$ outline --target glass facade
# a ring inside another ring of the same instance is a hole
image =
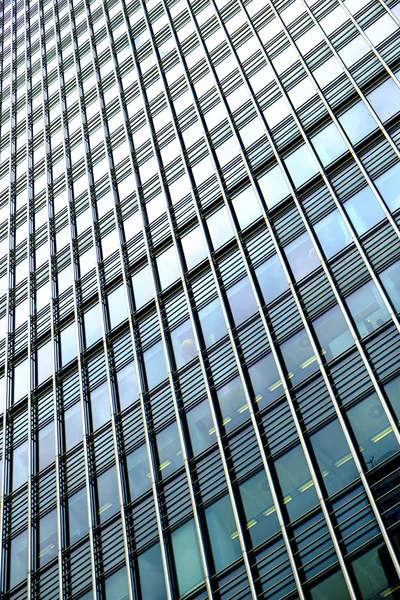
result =
[[[5,600],[257,600],[396,600],[400,595],[400,2],[394,0],[5,0],[1,3],[0,68],[0,597]]]

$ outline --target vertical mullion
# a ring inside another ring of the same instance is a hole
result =
[[[15,124],[15,87],[16,83],[15,64],[15,51],[14,0],[10,1],[10,24],[11,30],[10,43],[11,47],[10,56],[11,72],[10,83],[10,98],[9,102],[10,112],[10,168],[9,197],[8,236],[7,278],[6,305],[6,319],[7,323],[6,332],[5,365],[5,398],[3,418],[3,446],[0,507],[0,528],[1,540],[6,539],[4,512],[4,499],[10,487],[10,478],[11,470],[10,461],[5,460],[9,449],[10,440],[7,434],[9,416],[9,409],[11,405],[13,378],[10,374],[10,367],[9,363],[11,338],[13,330],[13,316],[16,308],[10,309],[11,297],[11,288],[14,284],[15,264],[12,263],[11,252],[14,248],[15,233],[12,225],[15,212],[15,199],[14,195],[15,179],[15,168],[12,163],[12,157],[15,153],[15,142],[13,132]],[[9,550],[4,554],[4,541],[0,546],[0,553],[1,589],[4,593],[7,583],[9,567],[8,562]],[[5,45],[2,37],[2,45]]]

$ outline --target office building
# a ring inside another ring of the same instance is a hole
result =
[[[0,48],[0,392],[1,404],[0,595],[3,600],[279,600],[393,600],[400,597],[400,239],[400,2],[389,0],[2,0]]]

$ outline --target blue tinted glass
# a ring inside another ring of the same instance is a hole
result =
[[[392,562],[389,558],[388,552],[386,546],[382,544],[366,552],[352,561],[351,566],[358,584],[360,591],[360,597],[364,600],[374,600],[377,598],[382,598],[387,597],[395,600],[397,594],[394,592],[387,596],[388,590],[393,590],[393,581],[398,585],[398,576],[395,571]],[[371,574],[371,576],[366,576],[366,574]]]
[[[27,531],[24,532],[16,536],[10,542],[9,561],[9,587],[11,588],[26,578],[27,574],[28,564]]]
[[[258,178],[258,182],[260,186],[262,194],[269,209],[270,209],[290,194],[289,189],[279,166],[276,166]]]
[[[368,469],[372,468],[399,450],[398,443],[381,404],[376,394],[374,393],[347,411],[348,418],[359,446],[362,450],[361,455]]]
[[[255,269],[255,271],[261,290],[265,304],[267,304],[276,298],[282,293],[288,289],[288,284],[277,254]]]
[[[195,526],[192,520],[180,527],[171,534],[171,539],[175,566],[178,584],[179,595],[182,596],[195,587],[203,581],[203,572],[198,543]]]
[[[132,361],[117,373],[117,380],[120,409],[122,410],[132,403],[135,400],[139,397],[139,394],[136,374],[135,365]]]
[[[27,481],[28,475],[28,453],[27,442],[25,442],[13,450],[12,455],[12,463],[11,467],[12,479],[12,492],[18,488]]]
[[[124,567],[109,577],[105,581],[105,600],[128,600],[128,584],[127,580],[126,571]]]
[[[394,211],[400,207],[400,162],[399,162],[374,181],[382,197],[386,203],[390,211]]]
[[[248,369],[255,396],[255,401],[259,408],[263,408],[273,400],[279,397],[283,392],[282,385],[272,354],[269,354],[257,362]]]
[[[190,321],[186,321],[171,332],[171,340],[174,352],[175,360],[177,368],[179,368],[197,356],[197,351],[192,328]]]
[[[363,102],[360,101],[349,109],[338,118],[340,122],[352,143],[355,144],[378,127],[371,114]]]
[[[298,187],[307,181],[318,172],[318,168],[308,149],[305,145],[303,145],[285,159],[285,162],[295,186]]]
[[[213,344],[225,335],[227,331],[222,311],[220,305],[219,299],[216,299],[202,309],[198,313],[200,323],[203,334],[205,344],[207,347]]]
[[[396,312],[400,312],[400,260],[383,271],[380,275],[381,280],[386,291],[389,297],[392,302]]]
[[[320,243],[325,256],[329,259],[346,246],[352,241],[350,232],[349,231],[337,209],[336,209],[314,225],[315,233]]]
[[[50,464],[55,461],[55,450],[54,427],[54,422],[52,421],[40,430],[38,434],[37,444],[38,448],[37,456],[38,460],[38,470],[40,471]]]
[[[105,521],[118,511],[119,507],[118,489],[116,471],[114,466],[97,478],[97,485],[98,507],[97,513],[100,523]]]
[[[358,473],[351,455],[339,422],[336,420],[327,425],[310,437],[311,444],[328,493],[330,495],[335,493],[353,481],[358,477]]]
[[[95,430],[102,426],[105,423],[110,420],[110,404],[107,383],[104,383],[98,387],[91,392],[90,393],[90,402],[92,421],[93,430]]]
[[[161,340],[146,351],[144,353],[144,360],[147,379],[149,389],[150,389],[157,385],[162,381],[167,378],[167,373],[163,349]]]
[[[296,519],[316,505],[318,500],[307,464],[300,446],[297,446],[275,461],[276,470],[285,506],[291,521]]]
[[[87,504],[86,489],[84,488],[67,499],[67,504],[68,526],[69,545],[71,545],[88,533],[88,523]]]
[[[284,249],[285,253],[294,276],[297,281],[303,278],[319,266],[320,262],[316,253],[315,249],[307,232],[304,233],[287,245]]]
[[[281,345],[281,350],[283,358],[285,362],[288,373],[287,377],[291,382],[294,385],[301,381],[316,370],[317,370],[318,366],[317,362],[310,344],[309,340],[305,331],[302,331],[297,334]]]
[[[261,471],[240,485],[239,489],[246,520],[246,524],[253,546],[256,546],[269,537],[278,531],[279,527],[275,509],[267,480],[264,471]]]
[[[349,600],[350,596],[342,572],[338,571],[333,575],[326,577],[314,586],[310,591],[311,600],[338,600],[339,598],[342,600]]]
[[[151,484],[150,471],[146,447],[142,445],[127,456],[126,461],[128,475],[130,494],[131,501],[132,500],[141,495],[150,489],[151,489]]]
[[[347,305],[354,320],[360,336],[364,337],[388,320],[389,314],[378,291],[374,282],[370,281],[346,298]]]
[[[253,292],[247,277],[238,282],[227,291],[227,295],[235,325],[237,326],[257,312],[257,307]]]
[[[248,411],[243,388],[239,377],[236,377],[235,379],[222,387],[217,393],[220,408],[222,417],[222,423],[226,431],[232,430],[248,417]]]
[[[323,354],[326,360],[329,361],[335,358],[354,344],[354,341],[348,328],[339,306],[335,306],[315,320],[313,324]]]
[[[329,164],[334,160],[347,151],[347,146],[343,140],[335,124],[332,123],[310,139],[323,165],[325,166]]]
[[[215,442],[215,432],[209,407],[207,401],[203,401],[198,405],[187,412],[186,416],[193,453],[195,455],[199,454],[213,443]]]
[[[39,566],[41,567],[57,556],[58,538],[57,518],[56,511],[53,510],[41,518],[39,522],[38,533],[39,548],[38,557]]]
[[[205,510],[206,521],[208,530],[215,567],[217,572],[221,570],[237,559],[241,557],[240,545],[238,540],[237,531],[230,502],[227,495],[213,504]]]
[[[161,559],[160,545],[158,544],[149,549],[138,557],[139,577],[142,598],[148,600],[167,600],[167,596],[165,586],[164,574]]]
[[[14,368],[13,381],[13,403],[15,404],[28,394],[29,388],[29,361],[26,359],[20,363]]]
[[[156,439],[160,474],[165,478],[177,469],[183,464],[181,447],[179,439],[177,424],[174,422],[157,434]]]
[[[367,95],[367,98],[378,115],[381,120],[385,121],[391,118],[400,111],[400,91],[397,85],[392,79],[388,79]]]
[[[384,218],[384,214],[378,202],[374,196],[370,188],[366,187],[344,203],[345,209],[358,235],[361,235]]]
[[[398,421],[400,422],[400,377],[396,377],[387,384],[384,387],[386,393]]]

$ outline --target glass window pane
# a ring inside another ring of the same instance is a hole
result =
[[[38,557],[39,567],[43,566],[48,562],[57,556],[58,539],[57,538],[57,526],[56,511],[54,510],[49,513],[40,519],[38,529],[38,543],[39,541]]]
[[[345,209],[358,235],[361,235],[384,218],[384,214],[381,208],[369,187],[366,187],[344,203]]]
[[[342,572],[339,571],[333,575],[326,577],[310,590],[311,600],[338,600],[339,598],[342,600],[349,600],[350,596]]]
[[[317,362],[312,349],[306,332],[303,330],[282,344],[281,349],[282,354],[288,373],[287,377],[291,382],[293,386],[304,379],[318,368]]]
[[[61,358],[61,365],[64,366],[67,364],[77,356],[77,349],[76,330],[76,326],[74,322],[60,332]]]
[[[140,309],[143,306],[148,302],[154,297],[153,290],[150,268],[147,265],[132,277],[132,281],[135,304],[136,310]]]
[[[276,298],[282,293],[288,289],[288,284],[277,254],[255,269],[255,271],[261,290],[265,304],[267,304]]]
[[[399,162],[374,181],[382,197],[386,203],[390,211],[394,211],[400,207],[400,187],[399,183],[400,177],[400,162]]]
[[[222,418],[222,424],[225,430],[226,431],[230,431],[237,427],[241,423],[248,418],[248,410],[243,388],[242,384],[239,377],[237,377],[226,384],[217,391],[217,395]]]
[[[282,384],[278,374],[274,359],[272,354],[268,354],[248,369],[255,396],[255,401],[260,409],[263,408],[269,404],[283,393]]]
[[[207,401],[203,401],[198,405],[193,408],[186,413],[186,417],[193,454],[195,456],[200,453],[215,442],[215,432],[209,407]]]
[[[206,347],[210,346],[223,337],[227,332],[227,331],[219,299],[216,299],[199,311],[198,315]]]
[[[261,216],[261,208],[252,188],[248,187],[232,200],[232,203],[241,229],[243,229]]]
[[[194,339],[194,335],[190,321],[186,321],[176,328],[171,333],[171,340],[175,358],[176,366],[178,369],[197,356],[197,351]]]
[[[13,450],[12,455],[12,463],[11,467],[12,471],[12,492],[18,488],[27,481],[28,477],[28,449],[27,442],[25,442]]]
[[[386,597],[394,600],[396,596],[396,592],[390,594],[394,582],[398,583],[398,577],[394,569],[393,564],[389,556],[387,549],[383,544],[366,552],[357,558],[352,562],[352,566],[361,594],[362,600],[373,600]]]
[[[123,410],[135,400],[139,397],[139,394],[137,380],[135,366],[134,362],[131,362],[122,369],[117,372],[117,381],[120,410]]]
[[[201,231],[200,227],[196,227],[196,228],[186,235],[181,238],[181,242],[188,270],[192,268],[200,262],[206,257],[206,248],[202,231]]]
[[[160,280],[161,290],[166,288],[179,278],[179,269],[176,254],[175,248],[173,246],[160,255],[156,259],[159,278]]]
[[[354,341],[348,328],[339,306],[335,306],[313,322],[316,334],[326,361],[329,361],[336,357],[353,345]]]
[[[230,502],[227,495],[213,504],[205,510],[205,515],[216,572],[221,570],[242,556],[235,523]]]
[[[163,349],[162,342],[160,341],[144,352],[144,361],[148,386],[150,390],[167,378],[167,372]]]
[[[378,115],[381,120],[385,121],[391,118],[400,111],[400,91],[397,85],[392,79],[388,79],[367,95],[367,98]]]
[[[351,142],[354,144],[358,142],[367,135],[376,129],[377,125],[374,119],[368,109],[362,101],[359,101],[339,117],[339,121],[347,134]]]
[[[257,179],[260,186],[262,194],[265,200],[268,210],[272,208],[282,200],[288,196],[290,192],[287,184],[279,166],[276,166]]]
[[[253,546],[256,546],[279,530],[279,526],[269,486],[264,471],[261,471],[240,485],[239,489],[246,520],[246,524]]]
[[[52,342],[50,341],[46,344],[38,349],[37,356],[37,385],[39,385],[53,375],[53,370],[52,346]]]
[[[71,545],[88,533],[88,523],[87,504],[86,489],[84,488],[67,499],[67,503],[68,531],[69,545]]]
[[[326,166],[348,150],[347,146],[341,136],[335,124],[332,123],[310,139],[323,165]]]
[[[159,470],[163,478],[165,478],[177,469],[183,464],[181,447],[178,435],[178,431],[176,423],[174,422],[157,434],[156,438],[159,466]]]
[[[400,261],[398,261],[380,273],[380,278],[383,285],[394,307],[396,312],[400,312]]]
[[[13,587],[18,583],[26,579],[27,575],[28,564],[27,531],[26,531],[16,536],[10,542],[9,557],[9,588]]]
[[[105,600],[128,600],[128,584],[127,579],[126,572],[125,568],[121,569],[105,580]]]
[[[147,491],[151,489],[151,485],[150,470],[148,460],[146,447],[142,445],[131,453],[126,458],[126,462],[128,475],[130,495],[130,499],[133,500]]]
[[[17,365],[14,369],[13,380],[13,404],[15,404],[27,395],[29,390],[29,363],[28,359],[27,359]]]
[[[376,394],[374,393],[347,411],[348,417],[358,444],[361,455],[368,469],[372,468],[393,454],[398,451],[398,443],[381,404]]]
[[[339,422],[335,420],[324,427],[310,437],[311,444],[329,496],[335,493],[357,478],[358,473],[351,455]]]
[[[39,472],[55,460],[55,451],[54,428],[54,422],[51,422],[46,426],[39,431],[38,436],[38,466]]]
[[[384,386],[384,388],[397,419],[400,423],[400,377],[396,377]]]
[[[65,444],[65,451],[67,451],[77,444],[82,441],[82,427],[81,406],[79,402],[64,412],[64,422]]]
[[[180,527],[171,534],[171,539],[175,566],[178,584],[179,595],[182,596],[194,588],[203,581],[203,572],[198,543],[195,526],[192,520]]]
[[[307,232],[304,233],[287,245],[284,249],[285,253],[294,276],[297,281],[303,278],[319,266],[320,262],[316,253],[315,249]]]
[[[389,319],[389,314],[377,289],[373,281],[370,281],[346,298],[346,302],[353,318],[358,331],[361,337],[366,336]]]
[[[84,323],[85,337],[86,347],[90,347],[94,343],[99,340],[102,336],[102,329],[101,325],[102,321],[102,316],[99,303],[84,313]]]
[[[109,312],[110,328],[112,329],[124,321],[128,317],[128,313],[126,303],[126,298],[124,288],[125,287],[121,286],[108,295],[108,308]]]
[[[283,501],[288,512],[289,518],[291,521],[296,519],[316,505],[318,501],[307,464],[300,446],[298,446],[275,461],[276,470],[283,497]]]
[[[90,402],[91,412],[93,431],[94,431],[100,427],[105,423],[111,419],[110,410],[110,406],[109,395],[108,391],[107,382],[105,382],[90,393]]]
[[[321,245],[323,251],[327,259],[330,258],[349,244],[352,240],[350,233],[338,210],[336,209],[331,213],[329,214],[314,225],[315,233]]]
[[[257,307],[254,295],[249,282],[248,277],[246,277],[238,282],[227,291],[227,295],[235,325],[238,326],[251,316],[257,312]]]
[[[161,554],[159,544],[157,544],[138,556],[139,578],[142,598],[148,600],[167,600],[167,596],[165,586],[164,574],[161,559]]]
[[[234,234],[228,213],[226,208],[224,205],[222,208],[206,219],[212,243],[215,250],[224,244],[233,237]]]
[[[100,523],[104,522],[119,510],[119,504],[117,478],[115,468],[114,466],[101,475],[97,477],[97,488],[98,508],[97,513]]]
[[[287,157],[284,161],[292,178],[293,182],[296,187],[299,187],[315,175],[318,171],[318,167],[315,162],[308,149],[305,145],[303,145]]]

